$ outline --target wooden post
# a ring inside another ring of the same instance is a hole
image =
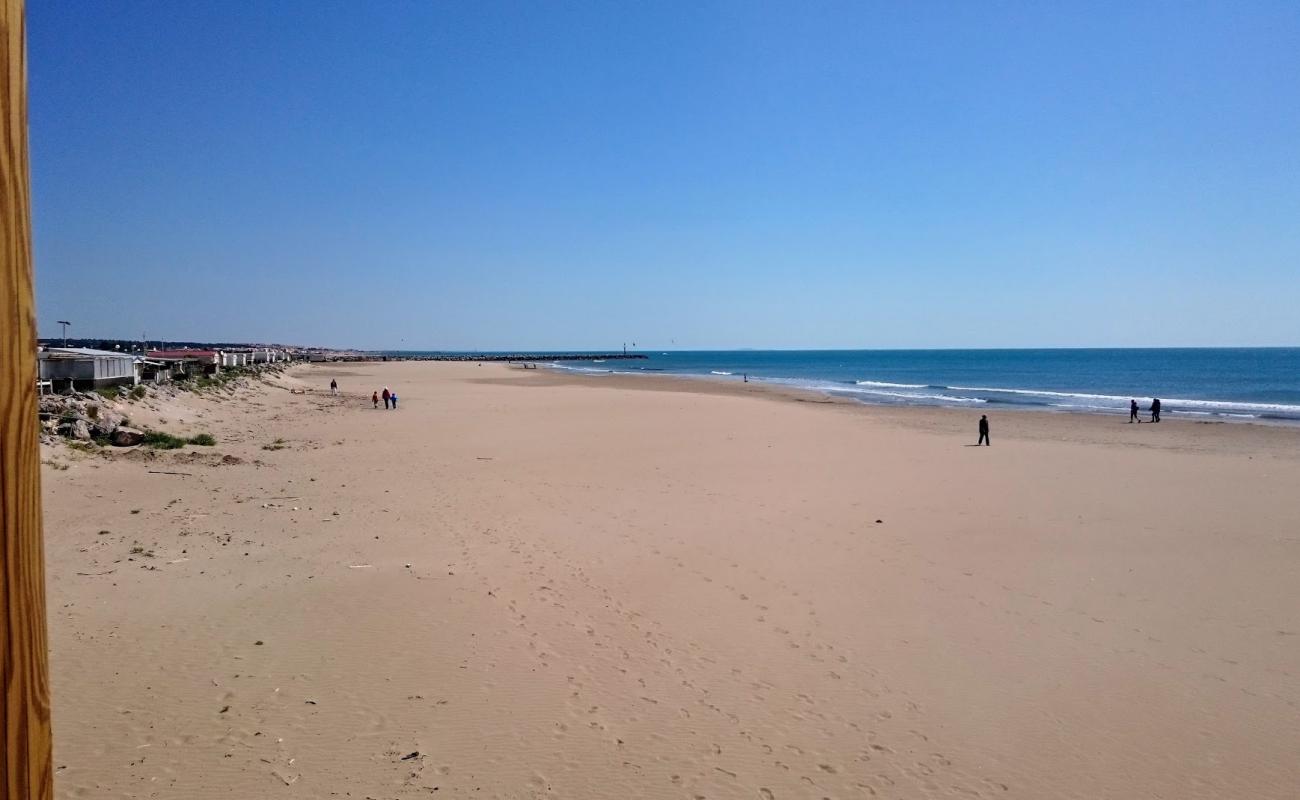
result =
[[[3,538],[0,589],[3,613],[0,617],[0,676],[3,680],[4,761],[0,773],[0,797],[12,800],[48,800],[53,797],[52,755],[36,394],[36,336],[31,249],[24,0],[0,0],[0,522]]]

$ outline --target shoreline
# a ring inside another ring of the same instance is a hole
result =
[[[976,422],[981,414],[989,414],[995,438],[1068,441],[1211,452],[1242,452],[1248,449],[1281,458],[1300,458],[1300,425],[1249,420],[1212,420],[1167,418],[1158,423],[1131,424],[1119,415],[1061,410],[999,407],[966,409],[943,406],[873,404],[825,394],[816,389],[753,381],[742,383],[705,375],[593,373],[548,369],[524,370],[514,366],[499,365],[507,377],[483,377],[484,382],[530,382],[540,386],[566,386],[742,397],[824,406],[844,414],[857,414],[909,428],[975,440]],[[1169,432],[1161,439],[1149,438],[1156,431]],[[1146,438],[1136,439],[1138,428]]]
[[[639,372],[610,370],[599,371],[548,364],[540,361],[527,361],[550,372],[592,378],[622,377],[639,378],[659,378],[729,384],[738,381],[751,385],[762,385],[778,390],[786,389],[813,394],[834,400],[881,408],[943,408],[957,410],[983,410],[987,413],[1020,412],[1083,415],[1128,419],[1128,410],[1117,408],[1113,411],[1097,408],[1065,407],[1053,405],[1017,404],[998,401],[972,401],[967,405],[957,402],[877,402],[850,396],[853,390],[847,387],[858,383],[846,383],[843,388],[836,385],[799,385],[794,378],[752,377],[747,381],[735,373],[692,373],[661,370]],[[1211,403],[1243,407],[1257,405],[1245,401],[1182,399],[1163,399],[1166,418],[1162,422],[1177,420],[1196,423],[1250,424],[1300,428],[1300,418],[1271,416],[1262,412],[1254,414],[1190,411],[1177,408],[1181,404]],[[1031,392],[1069,397],[1090,397],[1086,393],[1044,390],[1011,389],[988,387],[978,391],[1013,393]],[[918,385],[911,388],[928,388],[936,391],[969,390],[963,387],[934,386],[922,387]],[[1149,408],[1142,408],[1139,418],[1142,423],[1150,422]],[[512,366],[524,362],[516,359],[511,361]],[[1265,406],[1287,405],[1269,403]],[[1149,403],[1149,398],[1143,398],[1143,402]]]

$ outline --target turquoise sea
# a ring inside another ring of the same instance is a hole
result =
[[[1300,348],[1164,348],[1154,349],[867,350],[635,351],[648,357],[644,360],[613,360],[597,363],[538,360],[552,368],[592,375],[657,373],[705,377],[717,380],[748,380],[806,388],[867,403],[890,405],[931,405],[993,409],[1000,407],[1075,412],[1127,414],[1130,399],[1137,399],[1145,412],[1154,396],[1161,399],[1165,417],[1300,422]]]

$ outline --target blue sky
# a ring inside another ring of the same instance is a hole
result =
[[[400,349],[618,348],[626,340],[654,348],[1300,345],[1300,3],[433,3],[63,3],[35,0],[28,7],[32,166],[39,324],[43,336],[70,318],[74,335],[257,341]]]

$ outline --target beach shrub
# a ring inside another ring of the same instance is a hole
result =
[[[166,450],[183,448],[188,443],[187,439],[159,431],[150,430],[145,432],[143,442],[145,446]]]
[[[189,443],[193,445],[204,446],[213,446],[217,443],[215,439],[211,434],[205,433],[201,433],[190,438]]]
[[[144,398],[147,393],[146,387],[142,385],[138,385],[130,390],[129,396],[134,400],[139,400]]]
[[[271,443],[262,446],[262,450],[273,451],[284,450],[287,446],[284,439],[278,438]]]

